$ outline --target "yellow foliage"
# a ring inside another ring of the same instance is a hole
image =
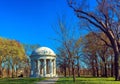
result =
[[[20,60],[25,59],[26,58],[25,51],[23,47],[20,43],[15,40],[11,40],[3,38],[0,38],[0,63],[4,58],[9,57],[13,59],[11,60],[16,60],[16,58]]]

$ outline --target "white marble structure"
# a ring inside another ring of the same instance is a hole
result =
[[[31,61],[31,73],[30,77],[56,77],[56,53],[55,55],[54,51],[47,47],[41,47],[39,48],[38,48],[34,51],[32,53],[30,57]]]

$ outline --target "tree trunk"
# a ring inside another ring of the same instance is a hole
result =
[[[68,69],[69,73],[69,78],[71,76],[70,71],[70,63],[69,61]]]
[[[80,67],[78,65],[78,77],[80,77]]]
[[[72,69],[73,79],[74,83],[76,79],[75,78],[75,70],[74,63],[72,63]]]
[[[104,76],[107,77],[107,66],[106,61],[104,64],[105,68],[104,69],[104,74],[105,72]]]
[[[104,75],[103,65],[101,63],[100,69],[101,67],[101,77],[105,76]]]
[[[116,52],[115,55],[114,63],[115,62],[114,64],[115,68],[115,78],[116,82],[118,80],[120,80],[120,66],[119,62],[120,56],[119,58],[119,53]]]
[[[111,75],[109,76],[113,77],[114,75],[114,65],[113,60],[114,62],[113,57],[111,54],[111,70],[110,68],[111,72],[110,70],[111,74],[110,72]]]
[[[98,65],[97,56],[95,60],[96,64],[96,69],[97,77],[99,77],[99,72]]]
[[[64,77],[66,77],[66,67],[64,67]]]
[[[115,56],[114,58],[114,62],[115,74],[115,78],[116,82],[118,80],[120,80],[120,61],[119,63],[120,59],[120,54],[119,49],[119,45],[118,45],[116,40],[114,40],[113,43],[113,48]]]
[[[14,66],[12,64],[12,79],[14,76]]]
[[[94,78],[96,76],[95,72],[94,63],[93,60],[91,64],[92,68],[92,74]]]
[[[10,69],[8,67],[7,72],[8,77],[7,75],[8,79],[10,76]]]
[[[99,77],[99,71],[98,66],[96,67],[97,77]]]
[[[2,66],[0,66],[0,77],[4,76],[3,75],[2,70]]]
[[[120,59],[120,49],[119,44],[120,46],[119,41],[119,39],[117,42],[117,40],[111,31],[107,32],[106,34],[108,37],[112,45],[112,46],[114,53],[115,57],[114,58],[114,64],[115,74],[115,78],[116,82],[118,80],[120,80],[120,61],[119,63]]]
[[[96,76],[94,66],[92,69],[92,74],[94,78]]]
[[[17,67],[16,69],[16,78],[17,76]]]
[[[80,77],[80,66],[79,59],[77,59],[78,61],[77,68],[78,66],[78,77]]]

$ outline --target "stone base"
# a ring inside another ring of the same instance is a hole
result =
[[[49,74],[44,75],[46,76],[41,75],[37,76],[39,75],[32,75],[29,77],[36,77],[34,78],[41,77],[58,77],[58,75],[54,74],[53,75]]]

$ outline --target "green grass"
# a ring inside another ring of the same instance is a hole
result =
[[[46,78],[0,78],[0,84],[35,84],[35,82],[38,82],[45,79]]]
[[[59,78],[59,79],[56,84],[120,84],[120,81],[114,81],[114,78],[100,78],[86,77],[78,77],[80,78],[76,78],[76,82],[74,82],[73,83],[72,78]]]

